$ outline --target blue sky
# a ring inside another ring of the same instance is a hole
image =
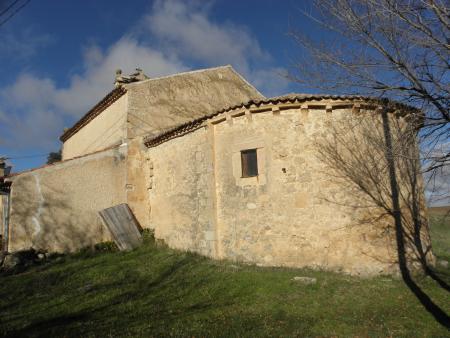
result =
[[[268,97],[293,91],[312,92],[307,88],[302,88],[288,81],[280,75],[288,71],[298,51],[287,34],[291,25],[313,34],[309,24],[301,15],[297,7],[306,8],[308,2],[264,0],[231,1],[227,0],[203,1],[183,1],[179,0],[153,1],[136,0],[131,2],[105,0],[87,1],[68,1],[32,0],[21,12],[6,24],[0,27],[0,75],[2,80],[0,84],[0,154],[13,158],[14,172],[43,164],[49,151],[57,150],[60,146],[58,138],[64,127],[69,127],[112,88],[115,69],[120,68],[127,74],[139,66],[150,76],[160,76],[186,70],[231,64]]]
[[[313,93],[314,89],[295,84],[280,75],[290,70],[300,50],[288,35],[289,29],[294,28],[314,39],[325,39],[331,42],[335,39],[301,14],[301,10],[311,11],[310,1],[280,0],[135,0],[126,2],[115,0],[78,1],[68,0],[31,0],[23,10],[0,28],[0,156],[12,157],[13,171],[20,171],[45,164],[47,153],[60,149],[59,137],[65,127],[70,127],[113,87],[115,69],[120,68],[127,74],[139,66],[149,75],[154,77],[189,70],[230,64],[267,96],[273,96],[291,92]],[[450,189],[445,175],[440,175],[438,186]],[[14,0],[0,0],[0,12],[8,4]]]

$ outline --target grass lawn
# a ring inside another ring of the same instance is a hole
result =
[[[147,244],[132,252],[82,253],[63,257],[14,275],[0,277],[0,335],[14,337],[29,336],[52,337],[95,337],[138,336],[147,337],[170,336],[203,337],[232,337],[236,336],[255,337],[317,337],[450,337],[450,333],[428,313],[401,280],[388,277],[362,279],[339,274],[301,269],[262,268],[215,261],[195,255]],[[441,259],[450,259],[449,219],[433,218],[432,232],[435,252]],[[432,300],[450,314],[450,294],[441,288],[431,278],[417,277],[416,281]],[[317,284],[307,285],[291,280],[295,276],[317,277]],[[450,269],[440,268],[440,275],[450,284]]]
[[[433,251],[438,258],[446,260],[450,262],[450,207],[437,207],[429,209],[430,224],[430,230],[432,239]]]

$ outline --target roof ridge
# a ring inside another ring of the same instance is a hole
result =
[[[94,106],[77,121],[73,126],[68,129],[60,136],[60,140],[64,142],[66,141],[97,116],[127,92],[127,88],[130,88],[135,85],[146,83],[150,81],[157,81],[165,79],[185,76],[190,74],[194,74],[220,70],[223,69],[228,69],[252,90],[263,98],[265,99],[265,96],[263,95],[229,64],[215,67],[199,69],[178,73],[160,77],[148,79],[120,85],[113,89]]]
[[[234,70],[232,66],[228,64],[229,65],[224,65],[215,67],[198,69],[186,71],[178,73],[163,76],[151,78],[145,80],[129,83],[124,85],[125,87],[129,87],[149,82],[155,80],[159,80],[180,76],[192,74],[221,69],[228,68],[232,68],[230,69]],[[233,72],[237,73],[236,71]]]

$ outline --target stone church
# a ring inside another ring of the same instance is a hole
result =
[[[69,129],[65,130],[60,139],[63,143],[61,162],[8,176],[7,180],[12,183],[10,195],[10,221],[7,229],[3,228],[4,247],[11,251],[32,248],[50,251],[74,251],[112,238],[98,214],[103,209],[126,202],[142,228],[154,229],[156,238],[173,248],[196,252],[213,258],[235,260],[266,266],[311,267],[364,275],[391,273],[397,271],[397,253],[393,220],[380,203],[363,208],[367,194],[362,193],[350,182],[338,178],[319,146],[321,140],[332,140],[334,122],[354,116],[381,122],[381,111],[388,112],[387,120],[406,121],[413,108],[367,97],[293,94],[267,99],[230,66],[225,66],[148,79],[141,70],[126,77],[118,70],[114,88]],[[429,249],[428,227],[424,224],[418,233],[423,245],[419,251]],[[419,187],[420,213],[424,219],[423,187]],[[366,163],[380,163],[371,156]],[[400,191],[408,191],[399,180]],[[409,257],[414,261],[414,250],[410,249]],[[431,249],[424,253],[432,260]],[[372,221],[364,221],[370,213]]]

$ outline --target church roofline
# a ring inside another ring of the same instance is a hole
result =
[[[86,125],[127,92],[127,88],[153,81],[185,76],[187,75],[211,71],[215,71],[223,69],[229,69],[245,83],[255,91],[259,95],[264,98],[266,98],[261,93],[230,65],[228,65],[195,70],[178,73],[160,77],[152,78],[124,84],[121,84],[115,88],[110,92],[70,128],[65,131],[60,137],[60,141],[65,142],[82,128]]]
[[[358,95],[339,95],[317,94],[300,94],[292,93],[285,95],[259,100],[251,100],[247,102],[222,109],[212,114],[204,116],[200,118],[192,120],[165,131],[157,135],[150,135],[144,138],[144,143],[148,148],[156,146],[169,140],[176,137],[182,136],[193,131],[198,129],[204,125],[206,121],[220,115],[237,109],[252,108],[256,108],[267,105],[293,104],[297,103],[300,104],[305,102],[330,100],[339,101],[361,101],[365,102],[369,105],[381,105],[388,106],[392,109],[418,113],[418,109],[407,105],[390,100]]]
[[[230,65],[222,65],[224,66],[220,66],[208,68],[192,70],[164,76],[152,78],[136,82],[134,82],[126,84],[126,87],[131,87],[133,86],[142,84],[153,81],[167,79],[182,76],[200,73],[212,71],[215,71],[223,69],[229,69],[235,73],[242,81],[256,91],[262,97],[264,97],[264,95],[258,91],[256,87],[255,87],[250,83],[238,72]]]
[[[60,141],[64,142],[66,141],[77,132],[102,112],[126,93],[126,89],[122,86],[118,86],[110,92],[92,108],[79,120],[70,128],[63,133],[60,137]]]

